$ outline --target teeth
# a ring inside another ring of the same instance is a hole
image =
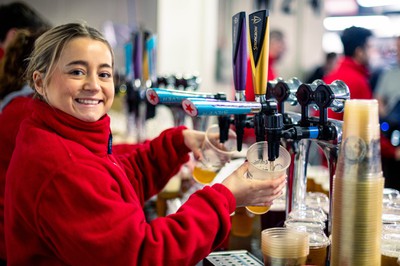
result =
[[[78,103],[91,105],[98,104],[100,101],[99,100],[95,100],[81,99],[77,99],[77,101]]]

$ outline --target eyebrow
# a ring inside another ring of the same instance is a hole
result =
[[[66,65],[68,66],[77,65],[84,65],[85,67],[89,67],[87,66],[89,65],[87,61],[81,60],[78,60],[70,62]],[[105,63],[101,64],[100,65],[101,68],[105,67],[108,68],[112,68],[109,64]]]

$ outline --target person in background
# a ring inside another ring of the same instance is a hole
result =
[[[4,235],[4,193],[6,173],[14,149],[16,137],[21,121],[31,113],[30,103],[34,91],[26,83],[24,76],[27,64],[27,59],[33,49],[34,43],[36,39],[43,31],[39,31],[35,33],[23,29],[16,31],[13,39],[7,47],[5,55],[0,62],[0,151],[1,149],[0,158],[0,265],[5,265],[6,255]]]
[[[338,57],[336,53],[334,52],[330,52],[325,54],[325,61],[323,65],[316,67],[314,71],[305,79],[305,83],[309,84],[318,79],[321,79],[328,74],[335,68],[337,61]]]
[[[399,90],[400,82],[400,36],[395,38],[395,43],[397,60],[397,64],[390,68],[383,71],[378,80],[375,93],[375,96],[379,103],[379,108],[380,118],[389,124],[391,128],[399,130],[400,128],[400,88]],[[400,148],[397,146],[395,155],[391,157],[387,156],[382,158],[382,165],[385,176],[385,187],[394,188],[400,191],[400,180],[398,176],[398,171],[400,164]],[[393,130],[389,130],[388,135]],[[386,136],[390,139],[390,135]]]
[[[112,151],[112,133],[110,129],[110,118],[107,114],[111,107],[114,96],[113,70],[114,56],[110,45],[97,30],[83,24],[69,23],[52,28],[37,39],[25,74],[35,92],[31,115],[22,122],[6,177],[5,204],[5,231],[8,265],[194,265],[223,243],[230,233],[230,215],[237,206],[255,205],[268,206],[281,194],[286,182],[284,176],[273,180],[257,180],[244,178],[249,163],[243,164],[219,184],[207,186],[191,195],[176,213],[147,222],[143,210],[143,205],[146,200],[160,191],[170,179],[189,158],[191,151],[195,158],[201,158],[200,148],[205,136],[203,132],[188,129],[182,126],[168,129],[149,142],[122,154]]]
[[[369,30],[364,28],[353,26],[344,30],[341,36],[341,40],[344,48],[344,56],[338,63],[337,68],[323,78],[323,81],[329,84],[336,80],[341,80],[346,83],[350,91],[350,99],[373,99],[373,94],[369,82],[369,72],[368,70],[370,54],[370,39],[373,33]],[[382,158],[391,158],[395,160],[400,160],[400,148],[395,148],[385,136],[381,136],[381,152]],[[331,110],[328,110],[328,117],[336,119],[343,120],[343,113],[336,113]]]
[[[40,15],[30,6],[23,2],[10,2],[12,3],[4,4],[0,5],[0,60],[4,55],[4,53],[8,45],[11,43],[15,36],[18,29],[25,29],[34,31],[41,28],[49,28],[51,24],[44,18]]]
[[[270,40],[269,47],[268,70],[268,81],[276,79],[278,76],[276,69],[276,63],[280,61],[287,49],[286,40],[284,35],[282,31],[275,29],[270,31],[269,42]],[[253,84],[252,74],[252,70],[250,60],[248,60],[245,95],[247,101],[254,101],[255,99]]]
[[[328,84],[329,84],[338,79],[346,83],[349,88],[351,99],[372,99],[373,95],[369,83],[369,70],[368,70],[370,54],[370,39],[373,33],[369,30],[364,28],[352,26],[352,27],[346,29],[342,32],[341,39],[343,46],[343,57],[339,59],[337,67],[328,74],[323,77],[323,81]],[[343,119],[343,113],[336,113],[329,109],[328,114],[330,118],[341,120]]]
[[[396,104],[400,102],[400,88],[399,90],[400,82],[400,36],[395,38],[397,62],[396,65],[384,71],[379,77],[376,89],[375,96],[379,103],[380,113],[380,117],[385,117],[390,114],[391,111],[395,108]],[[400,116],[399,119],[400,122]]]

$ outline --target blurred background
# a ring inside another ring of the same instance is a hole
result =
[[[118,73],[126,74],[128,70],[125,60],[125,44],[130,41],[132,32],[142,30],[150,31],[157,38],[156,63],[155,67],[157,75],[196,75],[202,79],[198,91],[214,92],[221,91],[226,92],[229,98],[234,99],[232,68],[232,16],[241,11],[246,11],[247,15],[259,9],[270,9],[270,28],[282,31],[285,37],[286,48],[283,56],[276,64],[277,73],[284,79],[296,77],[303,81],[315,67],[324,63],[326,53],[332,52],[341,53],[342,47],[339,36],[341,30],[352,25],[368,28],[374,32],[373,47],[373,55],[370,63],[372,70],[379,69],[396,61],[393,37],[400,34],[400,1],[396,0],[243,0],[73,0],[30,0],[28,4],[35,8],[39,13],[48,18],[53,25],[75,21],[85,21],[90,25],[99,29],[104,33],[114,48],[116,55],[116,69]],[[0,0],[0,3],[13,2],[8,0]],[[114,126],[118,129],[118,119]]]

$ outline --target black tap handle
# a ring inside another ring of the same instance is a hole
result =
[[[277,158],[279,157],[279,150],[280,140],[282,136],[283,126],[284,128],[283,121],[283,115],[279,113],[274,113],[276,114],[267,115],[265,116],[266,122],[265,121],[268,146],[268,159],[269,161],[273,161]]]
[[[218,116],[218,121],[220,132],[220,143],[223,143],[228,140],[229,136],[230,118],[229,116]]]
[[[246,115],[236,115],[235,114],[234,119],[237,138],[237,150],[240,151],[242,150],[242,145],[243,141],[245,124],[246,120]]]

